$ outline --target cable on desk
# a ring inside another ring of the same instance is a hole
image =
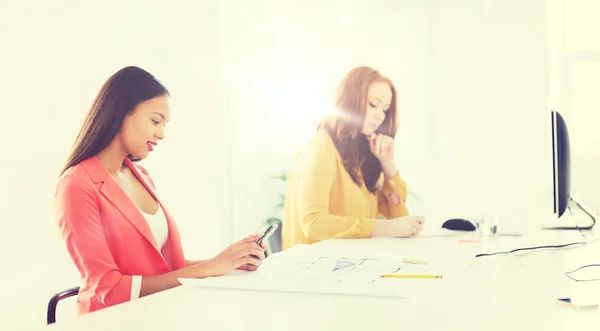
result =
[[[588,213],[589,217],[590,215],[592,219],[592,223],[590,226],[584,227],[579,227],[576,223],[576,225],[580,232],[581,232],[582,228],[584,230],[589,230],[593,228],[596,222],[595,217],[594,217]],[[572,201],[576,203],[578,207],[585,211],[586,209],[577,201],[573,199],[571,199]],[[569,211],[573,217],[574,221],[575,219],[575,218],[572,213],[570,207],[569,203],[568,205]]]
[[[567,244],[559,245],[538,246],[521,248],[514,249],[510,251],[497,252],[493,253],[488,253],[478,254],[475,256],[476,258],[481,257],[497,255],[502,254],[511,254],[519,251],[534,250],[539,249],[560,248],[577,245],[583,245],[588,243],[590,242],[585,241],[583,242],[576,242]]]
[[[570,214],[577,229],[582,236],[587,240],[587,236],[583,233],[582,228],[578,225],[577,220],[571,210],[570,205],[568,205],[567,208]],[[595,223],[595,220],[594,221]]]
[[[481,257],[497,255],[504,254],[511,254],[520,251],[532,250],[541,249],[562,248],[577,245],[585,245],[593,242],[600,239],[600,236],[596,236],[595,238],[589,238],[583,233],[582,229],[591,229],[595,224],[595,219],[593,219],[593,223],[588,227],[583,228],[578,225],[573,213],[572,212],[570,206],[567,206],[568,209],[580,234],[584,237],[585,241],[566,244],[560,245],[555,245],[539,246],[531,247],[519,248],[509,251],[490,253],[477,254],[475,258]],[[579,206],[579,204],[575,201]]]
[[[588,264],[590,265],[585,265],[578,268],[572,271],[566,272],[565,271],[565,275],[573,280],[578,282],[589,281],[596,281],[600,280],[600,279],[577,279],[571,276],[570,274],[574,273],[582,269],[590,267],[600,267],[600,264]]]

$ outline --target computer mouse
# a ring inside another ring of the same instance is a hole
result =
[[[442,228],[445,228],[450,230],[469,231],[474,231],[476,230],[476,226],[472,223],[470,221],[463,219],[458,218],[454,219],[450,219],[446,221],[442,224]]]

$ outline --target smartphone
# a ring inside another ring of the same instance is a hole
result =
[[[269,238],[275,231],[278,227],[278,224],[274,224],[274,225],[269,226],[265,231],[262,236],[255,241],[256,244],[259,245],[265,240]],[[268,255],[267,250],[265,250],[264,255],[265,259]],[[253,255],[251,256],[254,256],[255,258],[259,258]]]
[[[269,238],[275,231],[278,227],[278,224],[274,224],[272,225],[271,225],[266,229],[264,233],[260,238],[255,241],[255,243],[259,245],[265,240]]]

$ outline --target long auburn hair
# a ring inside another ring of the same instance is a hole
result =
[[[374,133],[387,135],[394,138],[397,130],[397,96],[395,87],[390,79],[382,75],[376,70],[370,67],[364,66],[352,69],[345,77],[338,88],[335,103],[336,113],[326,118],[319,124],[318,129],[323,129],[328,132],[341,156],[344,167],[356,184],[360,186],[364,183],[370,192],[374,193],[380,189],[378,184],[382,173],[382,165],[370,150],[369,142],[362,132],[365,117],[368,98],[368,91],[371,84],[375,82],[384,82],[389,85],[392,93],[392,98],[390,106],[386,112],[384,121]]]
[[[61,175],[68,169],[84,160],[97,154],[110,144],[121,128],[124,118],[140,103],[169,93],[167,89],[150,73],[138,67],[128,66],[116,72],[104,83],[96,97],[88,113],[77,137],[66,163],[61,171]],[[135,162],[140,160],[129,154],[128,158]]]

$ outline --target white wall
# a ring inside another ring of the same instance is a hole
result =
[[[555,56],[558,60],[556,80],[558,87],[557,97],[559,101],[557,108],[563,113],[568,126],[571,141],[572,173],[572,194],[592,208],[596,213],[600,213],[600,145],[600,137],[597,133],[600,121],[600,99],[597,94],[600,84],[600,43],[597,35],[600,30],[600,21],[596,18],[600,8],[600,2],[592,0],[551,0],[555,8],[554,12],[556,31],[555,35],[559,42],[555,51]]]
[[[547,210],[552,207],[548,86],[545,1],[487,1],[471,0],[443,1],[322,1],[245,3],[230,0],[222,15],[226,26],[225,67],[234,71],[235,93],[231,83],[225,85],[236,100],[228,104],[228,111],[237,121],[232,131],[231,159],[234,232],[239,235],[252,230],[269,215],[278,214],[272,210],[282,188],[269,177],[290,166],[299,147],[314,134],[315,125],[332,101],[335,87],[350,68],[357,65],[370,65],[393,78],[399,92],[400,126],[397,138],[397,160],[399,168],[409,187],[423,200],[414,204],[417,213],[424,213],[434,218],[449,215],[482,215],[492,211],[503,214],[517,214],[524,210]],[[271,84],[273,91],[259,88],[258,83]]]
[[[431,48],[432,84],[430,92],[432,100],[430,116],[432,123],[429,131],[432,141],[430,168],[424,172],[431,211],[443,211],[448,214],[482,216],[494,213],[505,217],[507,222],[514,220],[522,223],[519,214],[526,212],[552,212],[552,172],[548,61],[545,0],[525,1],[482,1],[466,0],[444,1],[431,1],[432,44]]]
[[[598,95],[600,83],[600,47],[595,61],[576,63],[569,65],[568,89],[564,92],[568,93],[568,105],[564,112],[570,134],[572,169],[572,195],[585,203],[597,213],[600,213],[600,136],[597,132],[600,128],[600,99]]]
[[[44,325],[47,301],[53,293],[78,284],[78,276],[57,233],[51,216],[52,198],[56,178],[74,140],[83,118],[101,85],[113,73],[126,65],[138,65],[156,75],[172,92],[172,119],[167,128],[167,138],[144,164],[153,176],[161,195],[175,215],[180,227],[184,248],[192,259],[215,253],[228,241],[227,185],[225,139],[222,134],[225,118],[221,108],[218,82],[218,0],[197,3],[131,2],[104,1],[93,5],[76,1],[46,2],[19,1],[3,2],[0,6],[0,30],[2,45],[0,89],[2,93],[3,149],[0,165],[0,220],[4,235],[0,242],[3,264],[2,270],[0,312],[3,326],[14,325],[16,329],[31,329],[33,325]]]

